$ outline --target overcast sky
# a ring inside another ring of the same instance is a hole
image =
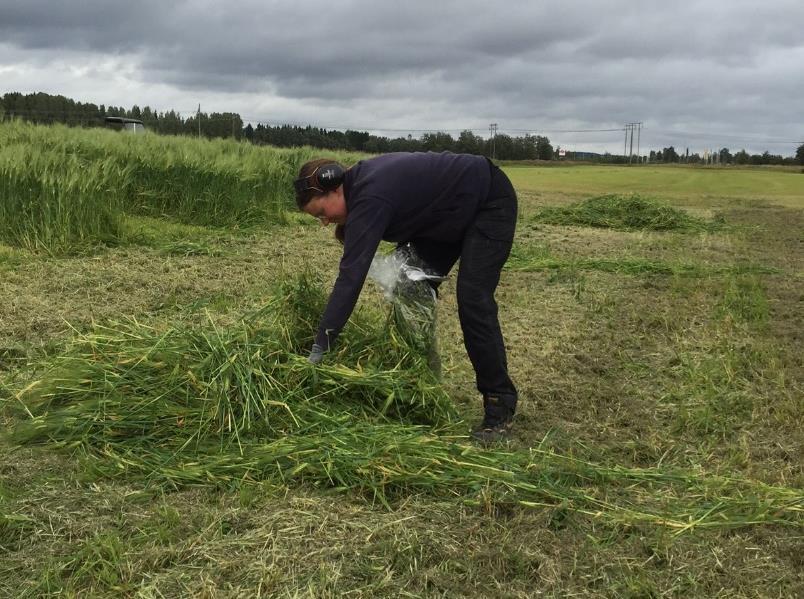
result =
[[[490,123],[497,123],[500,134],[539,133],[566,149],[623,152],[623,131],[567,132],[571,130],[623,129],[624,123],[642,121],[641,150],[674,145],[680,152],[725,147],[792,156],[804,137],[804,0],[669,0],[523,1],[481,0],[329,0],[177,0],[0,0],[0,93],[41,91],[99,104],[175,109],[188,116],[200,104],[203,111],[235,111],[251,122],[307,124],[330,128],[367,130],[392,137],[429,130],[448,131],[456,137],[463,128],[488,137]]]

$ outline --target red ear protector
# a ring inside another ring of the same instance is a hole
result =
[[[322,165],[316,168],[311,175],[299,178],[294,181],[294,187],[298,195],[302,194],[310,190],[312,190],[323,194],[336,189],[343,183],[345,172],[344,168],[339,164],[334,162]]]

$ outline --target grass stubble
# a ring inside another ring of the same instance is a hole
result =
[[[102,326],[76,338],[66,352],[39,370],[46,374],[14,394],[14,443],[44,442],[78,451],[93,476],[146,481],[156,488],[216,487],[241,489],[254,485],[349,491],[394,511],[408,497],[430,496],[439,501],[457,500],[496,515],[521,507],[549,512],[561,521],[568,513],[605,522],[607,526],[667,528],[670,536],[706,529],[734,529],[761,524],[799,526],[804,497],[795,489],[697,471],[658,467],[640,468],[596,463],[539,446],[524,450],[478,448],[466,443],[453,407],[421,355],[398,329],[399,320],[356,319],[338,357],[330,364],[314,369],[300,356],[325,298],[322,289],[305,277],[285,284],[265,308],[241,321],[240,326],[222,330],[211,320],[206,326],[160,330],[133,321]],[[115,533],[94,535],[80,545],[78,555],[37,582],[39,590],[71,588],[82,583],[113,590],[123,582],[134,584],[135,573],[119,571],[129,548]],[[26,513],[3,516],[4,539],[12,546],[41,523]]]

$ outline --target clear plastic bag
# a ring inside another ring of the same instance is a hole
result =
[[[392,307],[392,316],[396,328],[410,345],[426,358],[431,369],[439,377],[441,372],[441,367],[437,344],[436,327],[436,318],[437,296],[435,288],[445,278],[432,270],[419,257],[412,246],[408,244],[397,248],[393,253],[386,255],[377,254],[373,260],[368,274],[381,288]]]

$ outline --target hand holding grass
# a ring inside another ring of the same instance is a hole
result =
[[[308,361],[312,364],[317,365],[323,360],[323,356],[326,351],[318,344],[313,344],[310,353],[308,357]]]

